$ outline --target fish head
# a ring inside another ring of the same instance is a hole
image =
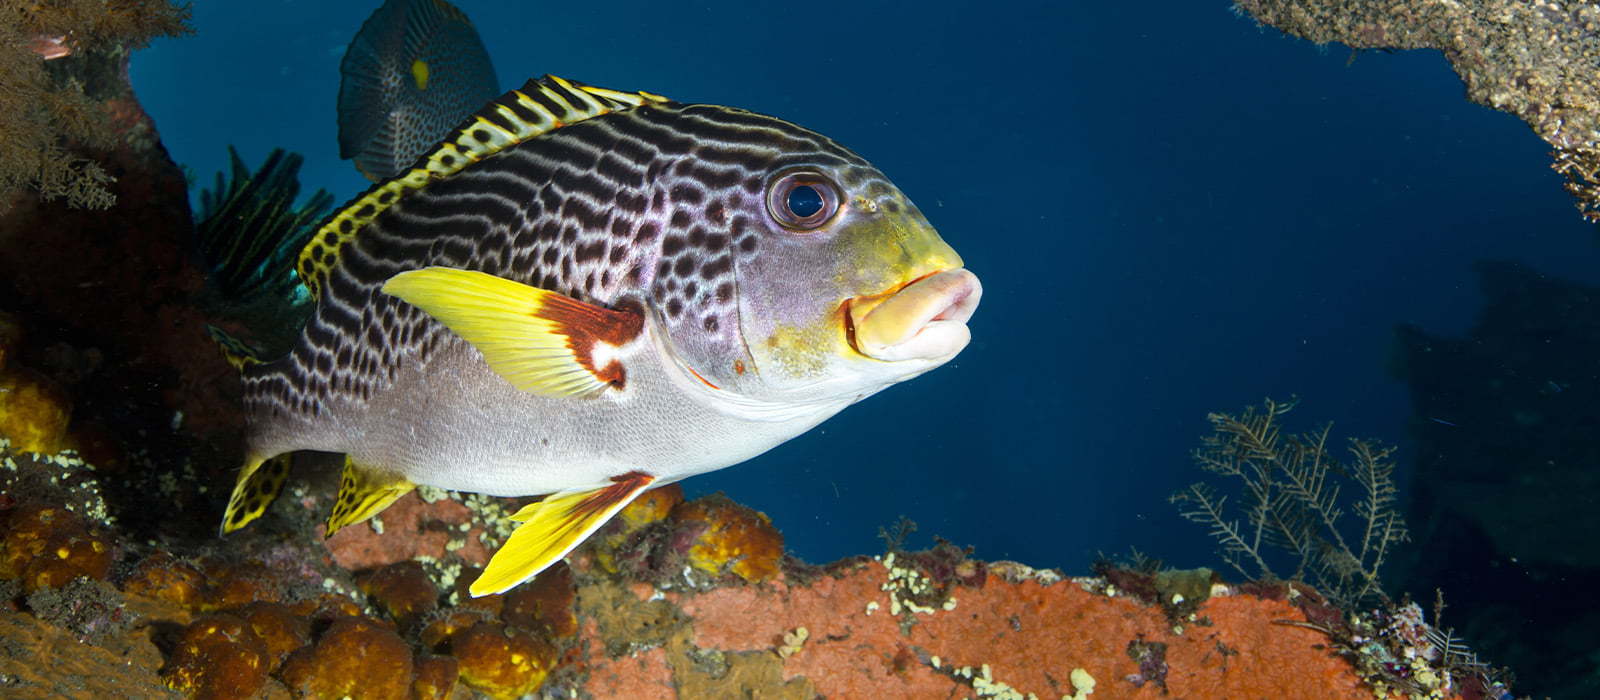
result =
[[[926,372],[954,358],[971,341],[967,323],[981,298],[981,284],[908,197],[861,157],[819,135],[769,117],[776,123],[763,151],[743,150],[746,178],[720,203],[729,209],[729,264],[715,266],[732,287],[710,282],[731,295],[730,319],[736,323],[736,346],[717,352],[701,352],[691,367],[708,383],[764,403],[839,406]],[[761,128],[747,112],[740,123],[748,128]]]
[[[805,163],[777,169],[768,180],[759,254],[738,265],[740,320],[745,340],[764,389],[776,399],[824,401],[851,393],[854,400],[928,371],[954,358],[971,341],[967,323],[981,298],[981,283],[908,198],[872,167]]]

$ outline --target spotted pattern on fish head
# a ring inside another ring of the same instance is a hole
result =
[[[779,119],[725,107],[691,105],[668,109],[636,110],[659,120],[661,127],[691,138],[689,152],[653,168],[653,216],[664,217],[664,231],[651,273],[649,300],[660,313],[676,347],[691,369],[709,384],[746,394],[804,401],[823,400],[853,391],[857,383],[874,391],[908,370],[865,358],[851,346],[843,308],[850,299],[888,293],[935,272],[961,267],[961,261],[902,192],[866,160],[821,135]],[[821,199],[809,219],[786,210],[789,195],[799,187]]]

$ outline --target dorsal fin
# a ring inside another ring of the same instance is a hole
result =
[[[668,103],[667,98],[647,92],[627,93],[590,86],[549,75],[528,81],[522,88],[508,92],[474,113],[407,171],[372,187],[324,220],[301,251],[297,266],[300,278],[317,299],[327,274],[338,259],[340,249],[377,215],[414,190],[421,189],[434,180],[447,178],[480,159],[572,123],[649,103]]]

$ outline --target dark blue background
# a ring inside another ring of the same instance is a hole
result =
[[[457,2],[477,22],[506,89],[545,71],[603,86],[765,111],[821,131],[870,158],[920,205],[986,284],[971,347],[951,365],[851,408],[819,429],[746,465],[688,481],[691,494],[719,489],[773,517],[798,555],[814,561],[881,550],[875,531],[904,514],[922,525],[914,545],[935,534],[977,547],[977,555],[1081,571],[1095,551],[1118,554],[1133,546],[1180,566],[1213,563],[1211,541],[1175,514],[1165,497],[1199,477],[1188,458],[1211,412],[1298,393],[1298,427],[1334,420],[1336,433],[1404,444],[1409,408],[1405,386],[1386,373],[1392,326],[1401,322],[1456,334],[1467,327],[1481,302],[1469,263],[1484,257],[1520,259],[1550,274],[1599,281],[1595,242],[1547,165],[1547,147],[1515,118],[1464,102],[1462,84],[1436,52],[1364,53],[1292,39],[1232,13],[1226,1],[1161,3],[875,2],[715,2]],[[209,181],[232,142],[252,165],[279,145],[307,155],[306,182],[349,198],[367,185],[336,153],[334,106],[342,48],[377,2],[197,3],[194,37],[162,42],[132,58],[133,82],[174,157]]]

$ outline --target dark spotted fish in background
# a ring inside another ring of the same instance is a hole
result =
[[[328,533],[367,519],[419,484],[503,496],[548,495],[511,517],[521,523],[470,589],[475,596],[508,590],[560,558],[645,490],[753,458],[879,390],[944,364],[965,347],[982,286],[904,194],[865,160],[825,137],[782,120],[729,107],[677,103],[653,94],[617,92],[546,76],[496,99],[467,119],[412,168],[370,189],[322,222],[299,257],[298,273],[315,298],[315,309],[288,355],[266,363],[234,351],[244,376],[249,434],[247,458],[224,516],[224,533],[258,518],[282,486],[289,451],[322,449],[348,455]]]
[[[341,158],[353,159],[357,168],[371,180],[383,181],[405,170],[464,118],[501,92],[492,63],[478,34],[464,13],[443,0],[388,0],[370,16],[348,47],[340,68],[342,77],[338,99],[338,127]]]

